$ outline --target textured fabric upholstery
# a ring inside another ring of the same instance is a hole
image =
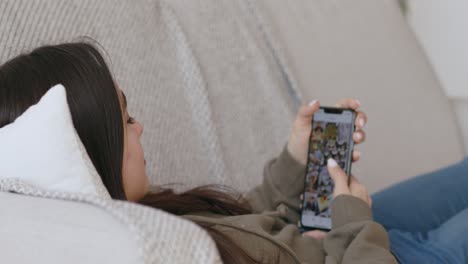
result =
[[[117,82],[128,96],[130,113],[145,125],[143,143],[148,164],[147,168],[153,184],[182,183],[177,189],[208,183],[223,183],[245,191],[260,183],[264,162],[279,154],[287,139],[291,125],[299,105],[318,98],[325,104],[331,104],[339,98],[350,96],[359,98],[369,116],[367,143],[360,148],[363,153],[362,160],[353,170],[372,192],[409,177],[459,160],[463,155],[461,142],[452,109],[417,42],[398,10],[396,1],[357,0],[353,1],[323,0],[302,0],[286,2],[279,0],[207,0],[201,1],[115,0],[2,0],[0,6],[0,63],[40,45],[76,40],[78,36],[88,36],[98,41],[104,48]]]
[[[260,182],[263,163],[278,153],[286,140],[298,105],[314,98],[321,99],[324,104],[330,104],[341,97],[358,96],[369,116],[368,140],[363,147],[363,158],[356,170],[373,191],[398,180],[454,162],[462,156],[462,147],[452,110],[424,56],[393,1],[297,1],[284,5],[283,1],[221,0],[195,1],[130,1],[53,0],[41,1],[7,0],[1,2],[0,45],[0,62],[39,45],[74,40],[79,36],[89,36],[97,40],[106,50],[116,79],[129,98],[130,110],[145,126],[144,143],[149,173],[154,184],[177,182],[190,186],[208,183],[221,183],[231,185],[243,191]],[[445,135],[440,141],[438,135]]]

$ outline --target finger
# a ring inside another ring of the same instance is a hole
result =
[[[341,194],[349,194],[351,193],[347,183],[347,176],[345,172],[340,168],[334,159],[330,158],[327,162],[327,167],[331,178],[333,179],[335,186],[333,194],[333,197],[336,197]]]
[[[359,180],[353,175],[348,176],[350,177],[349,184],[350,186],[354,184],[358,185],[361,184]]]
[[[320,105],[319,101],[318,100],[314,100],[309,103],[309,104],[301,106],[298,112],[298,116],[303,117],[312,117],[313,114],[319,109]]]
[[[363,129],[365,125],[367,122],[367,116],[364,112],[358,111],[356,117],[355,122],[355,126],[359,129]]]
[[[366,200],[366,202],[370,207],[371,205],[370,197],[367,190],[367,189],[363,184],[362,187],[362,195],[365,202]]]
[[[353,151],[352,157],[352,161],[355,162],[357,162],[359,160],[361,156],[361,152],[359,151],[355,151],[357,150]]]
[[[368,193],[367,189],[363,184],[359,184],[353,183],[355,184],[350,185],[351,194],[356,197],[359,198],[365,202],[370,206],[370,197]]]
[[[346,108],[350,108],[354,110],[358,109],[359,108],[361,104],[360,103],[357,99],[351,98],[346,98],[338,101],[335,105],[337,107]]]
[[[350,183],[349,187],[352,195],[359,198],[364,201],[370,206],[372,205],[372,198],[371,198],[365,185],[361,184],[358,180],[354,175],[351,175],[350,178]]]
[[[361,188],[362,184],[359,181],[354,175],[350,175],[349,184],[350,193],[354,195],[357,191],[357,190]]]
[[[350,175],[349,184],[349,188],[351,193],[353,192],[352,190],[356,188],[356,186],[360,184],[358,180],[357,179],[354,175]]]
[[[311,121],[314,113],[319,109],[320,105],[319,100],[315,100],[310,102],[310,103],[306,105],[302,105],[299,109],[296,119],[296,122],[298,122],[302,125],[311,125]]]
[[[367,200],[368,196],[367,192],[364,186],[361,184],[353,183],[355,184],[350,184],[350,188],[351,192],[352,195],[357,197],[361,199],[366,202],[368,202]]]
[[[326,237],[327,233],[327,232],[322,231],[318,230],[314,230],[312,231],[305,232],[301,235],[306,236],[314,237],[316,239],[321,240]]]
[[[366,134],[363,130],[359,130],[353,133],[353,140],[355,144],[359,144],[365,141],[366,135]]]

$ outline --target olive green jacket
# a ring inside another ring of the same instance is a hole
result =
[[[202,213],[183,215],[186,219],[204,221],[231,238],[239,245],[252,257],[260,263],[324,263],[328,264],[343,263],[397,263],[395,259],[389,250],[389,242],[387,234],[382,226],[373,221],[369,206],[361,200],[350,195],[339,195],[332,204],[332,229],[323,240],[317,240],[308,236],[302,236],[297,226],[300,215],[300,195],[304,188],[305,166],[296,161],[289,153],[285,145],[279,157],[268,162],[264,168],[263,183],[250,191],[244,196],[251,205],[255,214],[235,216],[225,216],[208,213]]]

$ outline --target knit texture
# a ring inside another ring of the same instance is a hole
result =
[[[266,161],[280,152],[286,140],[300,100],[292,79],[278,54],[259,11],[255,9],[254,1],[247,0],[237,1],[224,0],[190,1],[123,0],[116,2],[112,0],[45,0],[6,0],[0,3],[0,63],[41,45],[80,40],[79,36],[88,36],[98,41],[102,46],[116,80],[122,90],[127,94],[130,114],[135,116],[145,127],[142,139],[147,162],[147,171],[153,184],[177,183],[173,187],[180,190],[204,184],[215,183],[230,185],[242,192],[261,182],[262,168]]]
[[[78,193],[48,191],[22,182],[18,179],[0,179],[0,192],[12,192],[36,197],[57,199],[75,202],[85,203],[102,209],[123,223],[135,236],[135,242],[139,244],[140,254],[142,258],[142,263],[148,264],[153,263],[222,263],[213,241],[205,231],[191,222],[169,214],[163,211],[123,201],[110,200]]]
[[[148,163],[147,170],[153,184],[183,183],[174,187],[183,189],[206,183],[223,183],[244,192],[260,183],[265,162],[279,153],[286,140],[298,106],[306,98],[318,98],[329,104],[342,97],[357,96],[363,100],[371,121],[367,129],[378,137],[369,137],[363,152],[373,153],[359,163],[366,164],[361,179],[380,187],[386,183],[451,163],[461,156],[461,146],[449,104],[443,100],[440,88],[424,57],[401,17],[394,14],[394,1],[301,1],[286,4],[282,1],[230,0],[206,0],[200,1],[178,0],[2,0],[0,6],[0,63],[41,45],[76,40],[78,36],[90,36],[103,46],[117,83],[127,93],[130,113],[145,125],[143,144]],[[416,126],[415,116],[427,116],[427,109],[431,109],[431,122]],[[393,134],[394,128],[404,128],[404,136],[400,132]],[[292,65],[296,79],[288,65]],[[443,141],[437,139],[445,134]]]
[[[270,158],[280,152],[286,139],[299,102],[294,85],[276,52],[260,15],[251,1],[212,0],[202,1],[110,0],[5,0],[0,3],[0,63],[42,45],[81,40],[80,36],[88,36],[98,42],[120,87],[127,95],[130,113],[144,125],[143,143],[147,164],[147,171],[153,185],[176,183],[173,187],[179,190],[210,183],[227,184],[243,192],[261,182],[263,165]],[[20,183],[5,181],[0,184],[0,189],[36,196],[85,202],[102,208],[128,224],[134,231],[141,244],[145,263],[215,263],[219,261],[218,254],[212,241],[205,232],[193,224],[162,212],[123,202],[107,201],[70,194],[45,192]]]

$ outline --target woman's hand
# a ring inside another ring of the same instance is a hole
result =
[[[356,197],[362,200],[367,203],[371,207],[372,205],[372,200],[368,192],[366,187],[362,184],[352,175],[351,175],[349,187],[346,173],[339,167],[335,160],[329,159],[327,162],[327,168],[331,177],[334,182],[334,186],[333,199],[340,195],[351,195]],[[317,230],[305,232],[301,235],[306,236],[310,236],[315,238],[319,240],[323,239],[328,233],[323,231]]]
[[[288,142],[287,148],[292,157],[303,165],[306,165],[310,134],[312,129],[312,118],[314,113],[318,110],[320,106],[318,101],[312,101],[310,104],[301,106],[294,122]],[[356,130],[353,135],[353,139],[356,145],[365,141],[365,133],[363,129],[367,121],[366,113],[358,111],[360,104],[358,100],[350,98],[347,99],[342,99],[335,104],[336,107],[349,108],[354,109],[357,113],[355,122]],[[359,160],[361,153],[357,151],[353,151],[353,162]]]
[[[319,102],[315,100],[306,105],[300,107],[289,138],[287,148],[292,157],[300,163],[306,166],[307,159],[307,155],[309,144],[310,135],[312,128],[312,118],[314,113],[318,110],[320,106]],[[365,141],[365,133],[363,129],[367,121],[367,117],[365,113],[357,110],[360,106],[360,102],[355,99],[350,98],[346,99],[342,99],[335,104],[335,107],[350,108],[356,111],[357,113],[355,124],[356,130],[353,135],[353,140],[356,145]],[[341,194],[360,193],[360,196],[366,197],[369,205],[371,202],[370,198],[367,194],[367,191],[357,181],[353,176],[351,179],[352,186],[350,185],[348,189],[339,184],[340,188],[336,188],[336,182],[335,187],[334,196]],[[320,240],[324,238],[327,233],[319,230],[302,233],[305,235],[310,236]],[[333,173],[332,178],[335,176],[341,184],[343,178],[339,171],[342,170],[338,167],[329,172]],[[361,153],[354,150],[352,158],[354,162],[359,160]],[[344,177],[345,181],[345,187],[348,187],[347,184],[346,177]],[[333,164],[333,161],[328,164]]]
[[[327,162],[327,168],[329,172],[330,177],[334,180],[334,186],[333,199],[340,195],[351,195],[356,197],[362,200],[367,203],[371,207],[372,205],[372,200],[368,192],[366,187],[362,184],[352,175],[350,177],[350,183],[348,187],[348,177],[344,171],[338,165],[335,160],[330,158]]]

